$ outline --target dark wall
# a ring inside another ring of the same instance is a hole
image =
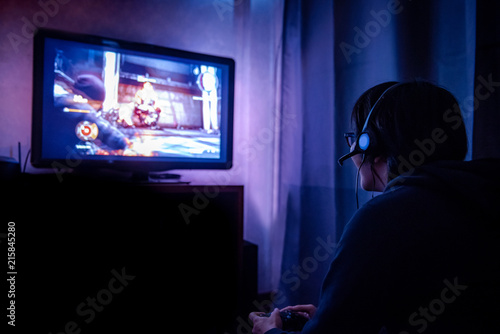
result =
[[[107,37],[235,58],[236,51],[233,19],[234,7],[219,8],[211,1],[181,0],[122,0],[104,0],[100,1],[90,0],[3,0],[0,5],[0,72],[2,76],[0,83],[1,100],[0,107],[0,156],[17,156],[17,143],[21,142],[23,152],[27,152],[30,146],[33,44],[33,33],[35,28],[45,28]]]

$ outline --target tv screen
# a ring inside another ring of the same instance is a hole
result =
[[[103,37],[73,34],[47,30],[38,30],[34,39],[34,66],[32,144],[32,163],[35,167],[56,168],[62,167],[79,168],[108,167],[143,172],[177,169],[229,169],[232,164],[232,151],[234,75],[235,65],[232,59],[184,51],[140,43],[127,42]]]

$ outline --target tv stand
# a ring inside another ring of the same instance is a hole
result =
[[[165,314],[175,314],[175,320],[186,325],[187,332],[206,333],[229,333],[242,308],[243,274],[243,186],[187,185],[122,182],[110,177],[93,178],[76,174],[65,174],[62,183],[54,174],[36,175],[23,174],[19,181],[4,191],[9,195],[2,212],[4,218],[15,223],[23,245],[31,247],[19,247],[19,258],[23,260],[25,291],[18,297],[20,305],[29,305],[29,298],[35,296],[47,304],[45,308],[27,307],[26,311],[33,323],[42,324],[45,332],[57,331],[70,320],[87,329],[85,312],[92,309],[86,303],[86,297],[95,298],[104,309],[88,327],[97,332],[112,331],[118,327],[121,331],[151,331],[163,325]],[[198,312],[194,323],[191,312],[178,312],[192,308],[199,300],[219,313],[215,318],[211,312]],[[86,305],[79,314],[74,311],[81,302]],[[126,286],[120,289],[120,281],[126,282]]]

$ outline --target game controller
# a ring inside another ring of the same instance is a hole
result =
[[[282,311],[281,310],[280,315],[282,322],[282,329],[285,331],[301,331],[304,326],[308,320],[308,319],[303,316],[302,316],[297,313],[287,310],[286,311]],[[261,316],[265,317],[270,317],[271,313],[266,313]]]

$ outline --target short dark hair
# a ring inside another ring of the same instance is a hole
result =
[[[351,116],[351,121],[353,129],[357,135],[362,131],[364,124],[370,110],[379,98],[383,95],[372,114],[368,126],[370,133],[376,136],[376,147],[367,156],[367,160],[372,160],[377,156],[381,156],[387,159],[390,179],[421,165],[438,160],[464,160],[468,151],[466,129],[458,102],[450,92],[427,81],[415,81],[405,83],[387,82],[374,86],[362,94],[355,104]],[[391,86],[387,92],[382,94]]]

